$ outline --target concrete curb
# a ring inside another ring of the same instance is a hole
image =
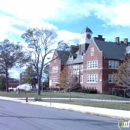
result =
[[[38,105],[49,107],[57,108],[59,109],[63,109],[67,110],[80,112],[83,113],[88,113],[94,115],[109,117],[113,118],[120,119],[130,120],[130,111],[118,110],[103,108],[90,107],[84,106],[72,105],[68,104],[56,103],[51,103],[51,104],[47,102],[29,102],[29,104]]]
[[[51,107],[59,109],[63,109],[71,111],[75,111],[83,113],[86,113],[94,115],[109,117],[113,118],[120,119],[130,120],[130,111],[121,110],[111,109],[104,108],[100,108],[85,106],[81,106],[69,104],[55,103],[45,102],[41,102],[37,101],[37,102],[32,101],[26,102],[25,100],[21,100],[13,98],[3,97],[0,96],[0,99],[5,100],[13,101],[18,102],[24,103],[28,104],[37,105],[48,107]]]

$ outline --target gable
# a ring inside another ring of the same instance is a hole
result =
[[[120,60],[124,58],[126,52],[126,48],[127,46],[126,45],[122,43],[118,43],[118,44],[114,42],[109,42],[97,40],[94,40],[95,44],[96,44],[100,51],[103,51],[103,54],[104,58],[111,59],[116,59]]]

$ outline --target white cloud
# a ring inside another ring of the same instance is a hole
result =
[[[8,15],[14,17],[18,19],[29,21],[40,20],[53,20],[53,21],[57,20],[61,20],[63,21],[68,19],[69,16],[69,20],[72,19],[74,19],[75,15],[73,14],[77,14],[76,18],[77,17],[78,17],[80,13],[80,15],[84,15],[89,16],[90,14],[90,13],[85,7],[82,3],[81,1],[77,3],[77,1],[73,0],[72,1],[60,0],[46,0],[48,1],[42,0],[18,0],[14,0],[8,1],[10,0],[4,0],[0,5],[0,9]]]
[[[3,34],[3,36],[1,36],[1,40],[7,38],[9,38],[9,36],[8,35],[9,32],[12,36],[12,37],[10,37],[11,38],[13,37],[13,35],[17,35],[21,36],[21,35],[23,31],[26,27],[27,24],[23,21],[15,19],[15,18],[9,16],[3,15],[5,14],[0,14],[0,20],[2,24],[0,24],[0,29],[1,27],[0,32],[0,34]],[[13,39],[10,39],[12,40],[13,40]]]
[[[11,78],[20,79],[20,73],[23,72],[25,68],[23,67],[24,68],[19,68],[13,67],[13,68],[9,70],[9,75]]]
[[[81,37],[81,34],[75,33],[70,32],[65,30],[61,30],[57,32],[58,36],[58,40],[61,41],[59,40],[64,40],[66,42],[70,45],[73,44],[77,44]]]
[[[72,20],[74,21],[76,18],[87,17],[94,14],[100,19],[107,23],[107,24],[116,25],[129,26],[130,21],[130,17],[128,14],[130,11],[130,1],[128,0],[121,0],[123,1],[116,0],[104,1],[100,1],[100,2],[96,0],[91,1],[81,0],[73,0],[69,1],[63,0],[46,0],[48,1],[42,0],[19,0],[14,0],[8,1],[10,0],[4,0],[0,5],[0,10],[1,10],[7,14],[9,16],[14,17],[18,19],[23,20],[27,22],[32,23],[32,21],[47,20],[57,21],[58,20],[68,22]],[[68,19],[69,17],[69,21]]]
[[[33,20],[37,19],[44,18],[52,17],[58,15],[55,12],[57,11],[57,7],[59,7],[59,2],[61,1],[57,0],[54,1],[50,0],[45,1],[41,0],[18,0],[20,1],[16,0],[10,0],[12,1],[7,0],[4,0],[0,5],[0,9],[7,12],[8,13],[13,15],[18,18],[22,19]]]
[[[17,36],[16,38],[18,39],[22,37],[21,36],[28,28],[33,27],[38,27],[42,28],[42,27],[46,28],[45,27],[50,29],[51,28],[55,30],[57,30],[57,27],[49,23],[47,23],[41,20],[37,20],[28,22],[18,19],[13,18],[13,17],[2,14],[0,14],[0,20],[2,24],[0,24],[0,37],[1,35],[0,39],[2,42],[2,40],[7,38],[14,41],[15,40],[17,40],[13,38],[15,38],[15,34]]]
[[[94,12],[94,15],[98,18],[102,20],[108,25],[117,25],[126,26],[130,26],[130,15],[127,14],[130,12],[130,1],[127,2],[127,3],[120,1],[116,2],[118,1],[112,1],[114,2],[110,2],[112,3],[107,5],[106,4],[98,3],[100,4],[87,3],[87,2],[83,5],[85,5],[84,8],[85,8],[93,14]]]

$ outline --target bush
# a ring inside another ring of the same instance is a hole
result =
[[[81,89],[72,90],[75,92],[87,93],[96,94],[97,93],[97,89],[89,88],[79,88]]]
[[[117,90],[116,96],[125,97],[130,98],[129,92],[126,91],[124,96],[124,90],[119,90],[118,92]]]
[[[42,99],[40,98],[36,98],[33,100],[38,101],[42,101]]]

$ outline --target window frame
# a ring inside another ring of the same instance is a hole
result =
[[[54,83],[58,83],[58,77],[56,76],[52,76],[51,82]]]
[[[97,69],[98,67],[98,60],[95,60],[91,61],[87,61],[87,69]]]
[[[52,66],[52,73],[58,73],[58,66]]]
[[[98,74],[87,74],[86,81],[88,83],[98,83]]]

